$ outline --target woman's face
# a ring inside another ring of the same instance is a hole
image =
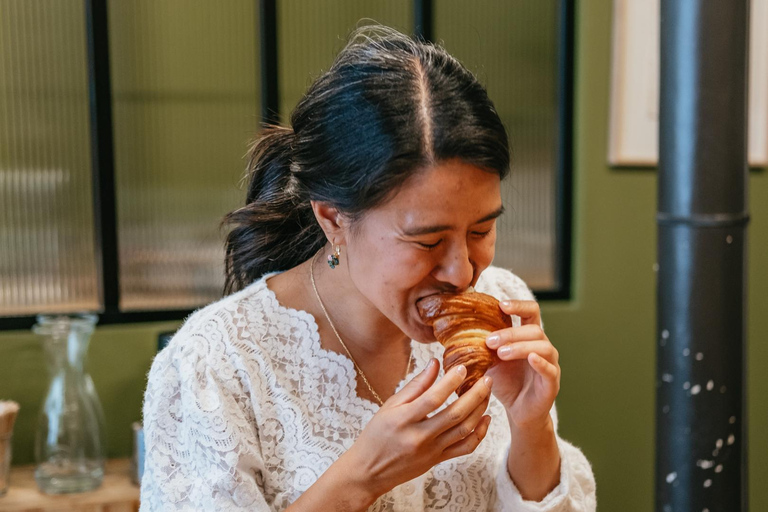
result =
[[[479,275],[493,261],[496,236],[496,219],[503,212],[499,176],[458,160],[452,160],[440,163],[415,176],[388,202],[366,213],[349,232],[346,239],[346,256],[352,284],[366,300],[409,337],[422,342],[434,341],[432,329],[421,322],[416,306],[417,300],[431,294],[443,292],[459,292],[476,283]]]

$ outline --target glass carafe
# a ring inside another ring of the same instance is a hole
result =
[[[35,446],[36,462],[35,479],[41,491],[50,494],[81,492],[97,488],[102,482],[104,471],[104,424],[103,413],[91,377],[84,369],[88,346],[97,320],[95,315],[78,315],[39,315],[33,331],[42,337],[51,380],[39,418]]]

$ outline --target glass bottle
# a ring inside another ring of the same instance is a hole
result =
[[[80,315],[39,315],[33,331],[42,337],[51,380],[39,418],[35,446],[36,462],[35,478],[39,489],[48,494],[82,492],[98,488],[102,481],[104,472],[104,422],[102,409],[91,378],[84,368],[88,346],[97,320],[96,315],[84,314]]]

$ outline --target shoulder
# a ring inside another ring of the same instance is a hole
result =
[[[482,272],[475,287],[477,291],[491,295],[500,300],[536,300],[528,285],[521,278],[510,271],[505,269],[493,266],[490,266]]]
[[[236,292],[193,312],[184,322],[177,335],[192,332],[211,332],[211,326],[220,325],[236,324],[250,316],[251,312],[264,311],[270,300],[271,295],[266,285],[266,275],[240,291]]]
[[[248,404],[249,409],[253,409],[252,398],[253,387],[260,384],[259,361],[263,361],[263,350],[254,340],[261,340],[257,322],[249,323],[249,319],[260,313],[260,307],[268,297],[264,286],[257,281],[248,287],[200,309],[190,315],[168,344],[153,360],[149,374],[144,400],[144,419],[149,423],[167,420],[167,410],[183,413],[192,418],[205,417],[209,410],[219,410],[225,403],[228,411],[235,411],[237,407],[231,404],[232,400]]]
[[[170,365],[181,367],[201,361],[211,364],[220,363],[225,360],[232,360],[240,350],[238,348],[245,339],[259,339],[260,330],[266,331],[268,322],[258,320],[269,308],[270,295],[264,277],[243,289],[195,311],[186,318],[167,346],[157,355],[153,364],[153,373],[156,366],[162,367]],[[253,350],[259,347],[247,347]]]

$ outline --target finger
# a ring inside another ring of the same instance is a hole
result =
[[[504,345],[498,348],[496,352],[498,357],[503,361],[522,360],[526,359],[530,354],[535,353],[556,365],[559,361],[559,353],[549,341],[541,340],[543,341],[525,341]]]
[[[522,341],[526,341],[548,339],[540,325],[532,324],[528,324],[517,327],[507,328],[491,333],[486,340],[486,345],[491,349],[495,349],[505,344]]]
[[[409,382],[398,392],[391,397],[386,401],[391,405],[399,405],[411,402],[423,394],[435,381],[439,372],[439,365],[437,359],[431,358],[424,370],[416,376]]]
[[[537,354],[533,353],[528,356],[528,362],[535,371],[544,378],[545,384],[548,388],[548,391],[553,392],[553,390],[555,395],[559,389],[559,381],[560,371],[559,367],[551,363]]]
[[[436,445],[443,450],[452,445],[462,440],[471,434],[476,429],[486,412],[490,397],[486,397],[483,401],[478,404],[463,421],[442,433],[435,440]]]
[[[466,393],[443,410],[433,416],[423,424],[424,427],[436,433],[442,433],[464,422],[477,408],[481,404],[490,396],[492,384],[492,377],[486,376],[477,381]],[[475,424],[473,423],[470,429],[466,431],[463,437],[466,437],[474,428]],[[483,415],[481,414],[477,419]]]
[[[472,434],[467,436],[463,439],[445,449],[442,454],[441,461],[448,460],[459,456],[466,455],[474,451],[487,434],[491,420],[491,417],[486,415],[480,421]]]
[[[440,407],[456,389],[460,386],[467,374],[466,368],[462,365],[458,365],[446,373],[442,378],[432,385],[428,390],[412,401],[411,419],[417,421],[423,419],[430,413]]]
[[[515,315],[521,318],[522,325],[534,324],[539,325],[541,324],[540,308],[537,302],[532,300],[507,300],[499,302],[501,308],[507,315]]]

